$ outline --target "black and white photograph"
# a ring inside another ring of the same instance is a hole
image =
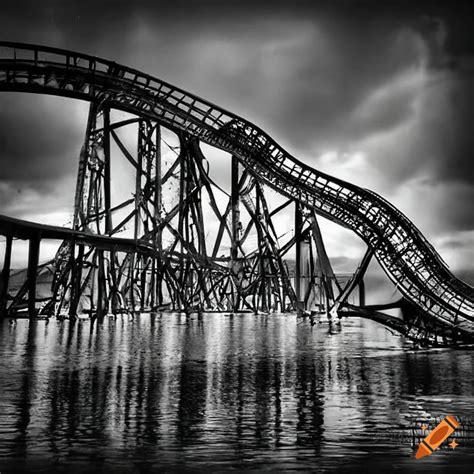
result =
[[[0,3],[0,474],[132,474],[248,472],[470,474],[474,473],[474,6],[469,1],[281,0],[5,0]]]

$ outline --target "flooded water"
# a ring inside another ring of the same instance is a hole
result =
[[[416,350],[374,322],[360,320],[344,321],[341,330],[323,324],[314,326],[292,315],[205,314],[201,317],[171,314],[145,315],[105,320],[101,325],[82,320],[75,323],[19,320],[15,326],[7,320],[0,322],[0,472],[98,472],[131,473],[243,471],[362,472],[454,472],[471,474],[474,470],[474,350]],[[446,414],[453,414],[462,424],[453,437],[460,444],[455,450],[446,445],[422,461],[414,458],[417,445],[428,431],[422,432],[421,425],[427,422],[430,430]]]

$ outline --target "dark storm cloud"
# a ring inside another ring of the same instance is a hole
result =
[[[398,207],[411,218],[418,228],[433,238],[443,235],[450,238],[456,238],[450,231],[462,232],[471,230],[471,247],[474,242],[474,209],[472,205],[474,201],[474,186],[457,182],[442,181],[438,179],[434,179],[429,178],[416,178],[405,183],[398,189],[398,196],[392,199]]]
[[[0,93],[0,213],[19,217],[40,215],[66,209],[71,207],[74,182],[74,175],[77,171],[77,161],[84,135],[87,108],[77,101],[68,101],[62,98],[13,93]]]
[[[433,152],[432,156],[439,158],[433,164],[440,178],[474,184],[474,137],[471,130],[474,122],[474,111],[472,106],[474,99],[473,72],[468,76],[451,77],[447,79],[444,109],[440,114],[432,113],[426,116],[426,129],[430,131],[433,138],[432,144]]]
[[[411,98],[403,99],[403,94],[398,94],[400,106],[410,104],[410,110],[405,119],[378,135],[368,129],[367,135],[353,146],[366,151],[370,157],[370,162],[373,167],[386,175],[387,181],[391,181],[392,186],[397,186],[419,175],[430,178],[433,182],[452,182],[473,185],[474,181],[473,153],[474,149],[474,137],[470,131],[474,118],[473,110],[470,104],[474,102],[474,89],[471,77],[440,71],[422,79],[424,84]]]
[[[80,145],[84,132],[84,127],[78,127],[76,117],[70,113],[65,115],[65,110],[72,112],[71,105],[66,103],[66,99],[23,94],[0,93],[0,161],[2,165],[0,169],[0,180],[14,182],[30,182],[34,185],[40,186],[45,181],[55,181],[64,177],[71,169],[71,162],[75,162],[79,153]]]
[[[352,118],[353,114],[373,88],[381,85],[405,68],[416,66],[421,57],[414,36],[418,34],[429,44],[445,19],[429,19],[435,14],[447,16],[446,12],[435,4],[417,8],[398,2],[393,6],[389,2],[382,8],[368,2],[336,2],[334,7],[329,3],[301,2],[284,3],[280,2],[130,2],[120,1],[90,2],[25,2],[21,0],[6,7],[5,16],[15,19],[19,24],[4,25],[0,36],[46,42],[53,45],[75,49],[124,61],[165,78],[176,80],[181,85],[206,96],[212,101],[223,102],[243,114],[248,114],[271,126],[277,134],[287,137],[293,146],[304,148],[316,142],[322,147],[334,143],[344,143],[359,138],[374,128],[387,128],[404,119],[409,112],[409,106],[402,101],[393,101],[381,111],[368,117]],[[23,3],[26,14],[19,16],[19,6]],[[215,63],[208,57],[214,47]],[[458,30],[449,32],[449,38],[459,34]],[[140,42],[140,34],[147,30],[147,35]],[[433,47],[429,54],[440,54]]]

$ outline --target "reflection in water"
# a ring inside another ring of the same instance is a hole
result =
[[[369,321],[348,321],[339,332],[329,331],[327,325],[312,326],[292,316],[214,315],[144,315],[134,318],[107,319],[100,325],[84,319],[75,323],[19,320],[17,325],[0,322],[0,471],[79,472],[157,472],[161,469],[205,468],[250,470],[275,469],[351,472],[364,469],[388,472],[435,472],[461,469],[474,463],[474,435],[470,418],[474,412],[473,352],[465,350],[436,350],[414,351],[398,337]],[[414,460],[414,451],[422,436],[420,425],[450,413],[461,419],[457,449],[444,448],[422,462]]]

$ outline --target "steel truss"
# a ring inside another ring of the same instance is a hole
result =
[[[148,119],[134,118],[111,123],[111,111],[105,102],[99,106],[91,105],[85,141],[80,154],[74,213],[74,231],[113,237],[119,236],[126,228],[143,250],[119,251],[112,246],[100,247],[70,238],[62,244],[56,257],[51,301],[41,309],[40,314],[76,316],[85,312],[97,317],[107,314],[165,309],[173,311],[282,311],[295,310],[295,295],[283,256],[291,248],[292,242],[281,248],[272,220],[273,216],[265,199],[264,188],[252,174],[242,169],[235,158],[229,161],[232,168],[232,187],[225,210],[220,208],[216,196],[217,185],[206,170],[207,162],[196,139],[185,133],[179,132],[179,150],[163,174],[161,125]],[[112,205],[111,163],[121,158],[131,164],[136,176],[133,196]],[[129,150],[118,134],[119,129],[132,126],[136,127],[138,135],[136,153]],[[203,213],[203,200],[209,204],[213,218],[219,225],[214,241],[210,243]],[[167,208],[163,204],[163,188],[175,188],[178,200]],[[244,248],[250,237],[256,234],[257,240],[251,249]],[[248,217],[245,227],[241,220],[241,207]],[[19,295],[9,311],[13,312],[23,295]],[[112,143],[120,158],[112,154]],[[231,245],[222,246],[225,236]]]
[[[71,317],[82,308],[99,315],[109,312],[161,307],[168,297],[171,308],[260,310],[297,308],[301,312],[311,298],[301,282],[302,274],[301,256],[310,240],[319,262],[305,272],[315,281],[315,267],[319,268],[325,311],[330,315],[351,313],[347,297],[356,286],[362,284],[367,261],[373,255],[403,296],[401,323],[383,322],[409,334],[419,330],[427,334],[443,334],[454,340],[472,341],[474,337],[474,289],[452,275],[444,262],[416,227],[392,205],[376,194],[320,172],[298,161],[255,125],[229,112],[162,81],[132,69],[86,55],[45,47],[4,42],[0,44],[0,90],[54,94],[91,101],[91,109],[85,145],[80,158],[73,229],[63,234],[61,230],[36,226],[1,218],[0,227],[7,240],[1,292],[3,309],[7,306],[11,238],[30,239],[27,283],[13,298],[10,308],[23,301],[27,293],[30,311],[34,309],[34,292],[40,240],[46,235],[67,235],[57,257],[54,272],[53,299],[42,309],[50,315],[67,307]],[[369,247],[368,254],[347,286],[340,289],[325,257],[315,212],[357,233]],[[295,215],[296,283],[293,288],[283,258],[287,244],[281,245],[272,225],[272,213],[265,199],[265,186],[269,186],[300,206]],[[232,154],[233,184],[227,209],[221,211],[216,204],[214,184],[203,166],[204,161],[198,145],[203,142]],[[119,148],[136,171],[135,192],[131,200],[114,203],[111,194],[111,163],[112,145]],[[164,126],[179,134],[180,148],[173,170],[160,175],[160,126]],[[110,123],[111,108],[132,113],[138,128],[137,153],[131,153],[117,135],[119,127],[131,124]],[[203,199],[208,199],[221,227],[218,234],[230,238],[230,256],[222,257],[220,245],[209,245],[202,210]],[[179,204],[165,210],[162,188],[176,171],[179,184]],[[242,212],[249,214],[249,223],[258,235],[258,245],[253,252],[242,252],[247,227],[239,225]],[[360,314],[379,319],[379,310],[362,305]],[[131,241],[117,236],[127,225],[134,227]],[[128,208],[132,209],[118,221],[116,217]],[[304,221],[310,231],[300,228]],[[166,232],[169,237],[165,245],[163,236]]]

